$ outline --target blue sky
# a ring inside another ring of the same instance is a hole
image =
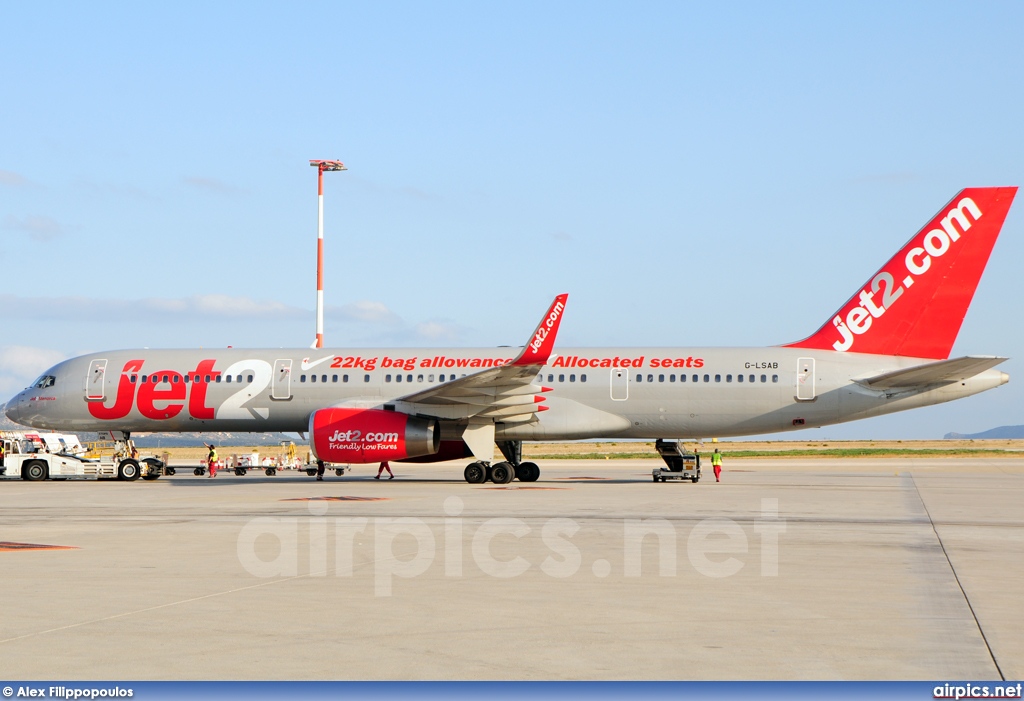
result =
[[[681,3],[337,3],[292,5],[181,3],[170,5],[26,3],[7,6],[0,36],[0,305],[0,393],[8,396],[57,359],[95,350],[123,347],[307,346],[312,341],[315,282],[315,158],[342,159],[351,170],[326,176],[327,345],[483,345],[522,344],[555,293],[571,293],[560,341],[566,345],[772,345],[808,336],[962,186],[1024,185],[1022,3],[685,4]],[[929,438],[1024,422],[1024,336],[1017,307],[1024,291],[1024,203],[1011,211],[953,353],[1005,354],[1012,384],[957,403],[801,434],[809,438]]]

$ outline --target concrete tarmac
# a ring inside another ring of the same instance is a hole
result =
[[[0,549],[0,678],[28,680],[505,679],[913,679],[941,681],[1024,677],[1024,608],[1020,595],[1024,566],[1024,459],[761,460],[728,461],[722,481],[652,483],[650,472],[660,461],[547,461],[536,484],[470,485],[461,480],[462,464],[394,465],[395,481],[376,481],[369,465],[319,483],[302,474],[194,477],[189,470],[154,482],[0,481],[0,542],[71,547],[59,550]]]

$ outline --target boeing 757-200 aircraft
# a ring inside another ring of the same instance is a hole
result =
[[[59,431],[269,431],[308,432],[314,456],[327,463],[368,463],[386,460],[424,462],[473,457],[464,474],[467,482],[537,480],[539,467],[520,461],[522,441],[600,438],[671,439],[742,436],[833,424],[954,400],[1002,385],[1010,378],[993,368],[1006,358],[991,356],[948,357],[1017,188],[971,188],[961,191],[812,335],[798,342],[761,348],[560,348],[555,353],[555,340],[568,295],[558,295],[521,352],[504,349],[392,349],[131,350],[95,353],[61,362],[9,402],[6,415],[20,424]],[[491,465],[496,443],[506,460]]]

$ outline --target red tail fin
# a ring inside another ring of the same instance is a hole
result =
[[[970,188],[960,192],[812,336],[786,346],[791,347],[940,359],[948,357],[981,276],[1016,192],[1016,187]]]

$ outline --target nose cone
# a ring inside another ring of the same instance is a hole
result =
[[[20,408],[21,394],[18,394],[7,403],[5,413],[8,419],[14,422],[20,422]]]

